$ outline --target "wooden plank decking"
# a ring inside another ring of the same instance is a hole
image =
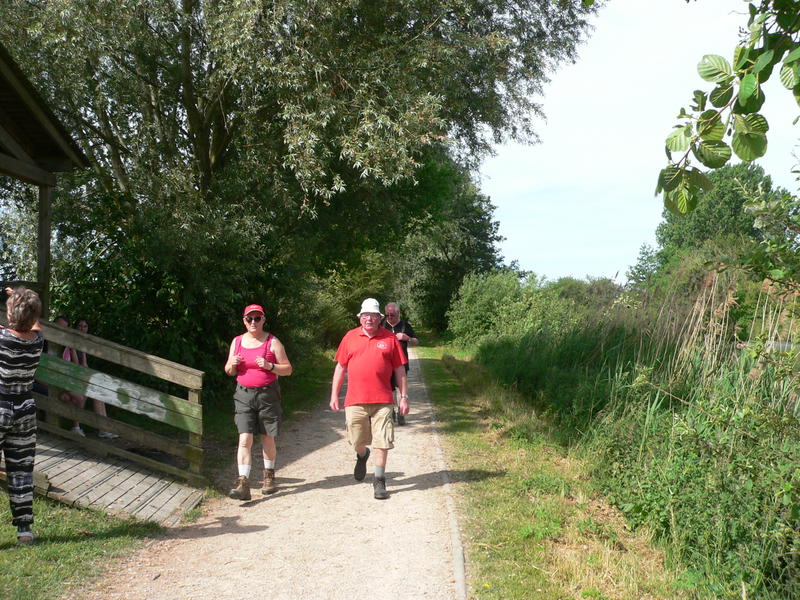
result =
[[[48,435],[40,431],[38,435],[34,476],[37,492],[64,503],[101,510],[113,515],[126,516],[131,515],[144,520],[154,521],[166,526],[176,525],[185,513],[198,505],[203,498],[203,491],[120,459],[93,455],[71,441],[55,436]]]

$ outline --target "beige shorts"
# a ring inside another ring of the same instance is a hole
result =
[[[394,431],[392,420],[393,404],[366,404],[345,407],[346,423],[349,443],[355,448],[366,446],[381,449],[393,449]]]

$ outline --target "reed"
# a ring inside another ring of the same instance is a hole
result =
[[[602,312],[552,299],[528,300],[526,317],[518,321],[518,327],[486,332],[475,350],[475,358],[503,385],[523,393],[535,413],[561,426],[565,440],[594,462],[593,477],[634,527],[647,527],[670,545],[672,559],[690,567],[698,597],[800,598],[800,503],[800,410],[797,399],[798,377],[796,298],[764,286],[751,307],[740,306],[735,273],[708,273],[691,300],[676,292],[657,306],[622,302]]]

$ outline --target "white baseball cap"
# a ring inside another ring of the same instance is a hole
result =
[[[373,298],[366,298],[362,303],[360,311],[356,315],[360,317],[361,313],[375,313],[380,314],[382,318],[384,313],[381,313],[379,304],[377,300]]]

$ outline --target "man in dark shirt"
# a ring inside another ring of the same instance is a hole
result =
[[[415,335],[413,328],[407,321],[400,318],[400,308],[398,303],[394,302],[390,302],[385,305],[385,319],[383,323],[384,328],[394,333],[401,346],[407,360],[408,358],[408,346],[415,346],[419,344],[419,340]],[[405,425],[405,418],[397,409],[396,403],[393,417],[399,425]],[[392,376],[392,390],[399,388],[393,374]],[[408,372],[409,366],[407,362],[404,369]]]

